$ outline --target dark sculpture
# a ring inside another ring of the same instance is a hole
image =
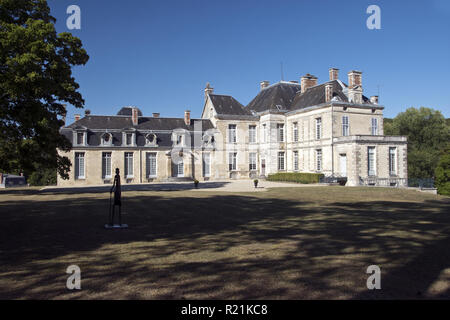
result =
[[[115,172],[116,172],[114,179],[113,185],[110,191],[110,196],[114,190],[114,202],[111,211],[111,195],[110,198],[110,213],[109,222],[110,226],[113,226],[115,211],[115,206],[119,206],[119,226],[122,226],[121,221],[121,205],[122,207],[121,198],[121,185],[120,181],[119,168],[116,168]]]

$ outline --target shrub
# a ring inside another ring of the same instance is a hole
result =
[[[275,174],[269,174],[267,180],[270,181],[292,182],[307,184],[312,183],[319,183],[321,178],[325,176],[323,174],[315,173],[277,173]]]

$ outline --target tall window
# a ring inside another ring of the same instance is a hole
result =
[[[349,134],[349,120],[348,116],[343,116],[342,119],[342,136],[348,136]]]
[[[210,153],[203,153],[202,160],[203,158],[203,176],[206,177],[210,177]]]
[[[277,124],[278,138],[278,142],[284,142],[284,124]]]
[[[262,139],[263,141],[261,142],[266,143],[267,141],[267,129],[266,124],[263,124],[262,127],[263,130],[262,135]]]
[[[133,176],[133,153],[131,152],[126,152],[125,155],[125,177],[128,178],[132,178]]]
[[[249,127],[249,143],[256,143],[256,126],[252,125],[250,126]]]
[[[320,118],[316,118],[316,140],[317,140],[321,139],[322,133],[322,119]]]
[[[371,121],[371,134],[374,135],[378,135],[378,119],[376,118],[372,118]]]
[[[317,149],[316,152],[316,170],[318,171],[322,171],[322,151],[321,149]]]
[[[133,134],[131,133],[127,133],[126,136],[126,145],[129,146],[133,145]]]
[[[232,171],[237,170],[237,153],[229,153],[229,171]]]
[[[376,171],[375,166],[376,168],[375,157],[375,147],[368,147],[368,175],[370,176],[374,176],[376,175]]]
[[[294,123],[293,124],[293,140],[294,142],[298,142],[298,123],[296,122]]]
[[[278,152],[278,170],[282,171],[285,170],[285,153],[283,152]]]
[[[236,143],[236,125],[232,124],[230,124],[228,128],[229,135],[229,139],[228,142],[231,143]]]
[[[389,171],[390,175],[395,175],[397,174],[396,163],[397,162],[396,159],[396,148],[394,147],[390,147],[389,150]]]
[[[256,164],[257,160],[256,162],[257,156],[256,158],[257,154],[255,153],[249,153],[249,169],[250,171],[254,171],[258,168],[256,168]]]
[[[155,153],[147,153],[146,162],[146,174],[148,178],[155,178],[157,175],[157,154]]]
[[[112,178],[111,165],[111,152],[103,152],[102,155],[102,178],[104,179],[108,179]]]
[[[85,154],[83,153],[77,153],[79,152],[75,153],[75,179],[84,179],[85,177]]]
[[[299,164],[298,151],[293,151],[293,169],[294,171],[298,171],[299,169]]]

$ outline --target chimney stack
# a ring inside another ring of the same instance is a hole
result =
[[[211,87],[209,81],[206,85],[206,88],[204,89],[205,99],[206,99],[208,95],[213,93],[214,92],[214,88]]]
[[[185,112],[184,119],[186,126],[189,126],[191,122],[190,114],[190,110],[186,110]]]
[[[161,113],[152,113],[153,118],[159,118],[160,114]]]
[[[362,72],[354,70],[353,70],[349,72],[348,75],[349,88],[352,88],[356,86],[362,87]]]
[[[85,112],[85,116],[87,116],[91,114],[91,111],[88,109],[86,109]]]
[[[80,120],[80,116],[81,118],[80,114],[75,114],[75,122]]]
[[[327,83],[325,86],[325,102],[328,102],[332,100],[333,96],[333,87],[332,83]]]
[[[262,90],[266,88],[270,85],[270,82],[265,80],[263,81],[261,81],[260,84],[260,90]]]
[[[138,124],[138,108],[134,107],[130,108],[132,109],[132,122],[133,126],[137,126]]]
[[[370,98],[370,102],[374,104],[378,104],[379,100],[379,97],[377,96],[371,96]]]
[[[304,93],[309,88],[317,85],[317,80],[318,78],[308,73],[305,76],[301,77],[301,93]]]
[[[337,80],[338,80],[339,76],[339,69],[335,68],[330,68],[329,71],[329,79],[330,81]]]

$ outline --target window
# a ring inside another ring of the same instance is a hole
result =
[[[128,178],[132,178],[133,176],[133,153],[131,152],[125,152],[125,177]]]
[[[342,119],[342,136],[348,136],[349,134],[349,120],[348,116],[343,116]]]
[[[257,154],[255,153],[249,153],[249,170],[251,171],[255,171],[256,169],[257,158]]]
[[[157,154],[155,153],[147,153],[146,156],[147,154],[146,160],[147,158],[146,165],[146,176],[149,178],[155,178],[157,175]]]
[[[249,143],[256,143],[256,126],[252,125],[250,126],[249,127]]]
[[[284,124],[277,124],[278,140],[278,142],[284,142]]]
[[[85,154],[83,153],[75,153],[75,179],[84,179],[85,177]]]
[[[228,128],[229,139],[228,140],[229,143],[235,143],[237,142],[236,137],[236,125],[232,124],[230,124]]]
[[[298,171],[299,170],[299,166],[298,151],[293,151],[293,169],[294,171]]]
[[[110,133],[106,133],[102,135],[102,141],[101,141],[103,146],[111,146],[112,144],[112,135]]]
[[[294,123],[293,124],[293,140],[294,142],[298,142],[298,123],[296,122]]]
[[[316,152],[316,170],[318,171],[322,171],[322,151],[321,149],[317,149]]]
[[[396,158],[396,154],[397,152],[395,147],[390,147],[389,150],[389,171],[390,175],[395,175],[397,174],[396,163],[397,163]]]
[[[283,152],[278,152],[278,170],[282,171],[285,170],[285,153]]]
[[[372,118],[371,121],[371,134],[374,135],[378,135],[378,119],[376,118]]]
[[[368,147],[368,175],[370,176],[374,176],[376,175],[375,164],[376,166],[375,159],[375,147]]]
[[[77,132],[76,137],[77,137],[76,140],[76,144],[78,145],[82,145],[86,144],[83,142],[85,141],[84,137],[85,133],[83,132]]]
[[[322,135],[322,119],[320,118],[316,118],[316,140],[320,140]]]
[[[184,136],[180,135],[177,135],[176,138],[176,143],[177,145],[181,145],[182,143],[182,137]]]
[[[178,163],[177,166],[177,176],[180,177],[184,177],[184,163],[182,158]]]
[[[155,134],[151,133],[150,133],[146,135],[146,145],[151,145],[156,146],[157,142],[157,136]]]
[[[263,138],[263,142],[266,143],[267,141],[267,128],[266,124],[263,124],[263,132],[262,134]]]
[[[111,152],[103,152],[102,155],[102,178],[104,179],[108,179],[112,178],[111,167]]]
[[[232,171],[237,170],[237,153],[229,153],[229,171]]]
[[[210,177],[210,153],[203,153],[203,176],[206,177]]]

